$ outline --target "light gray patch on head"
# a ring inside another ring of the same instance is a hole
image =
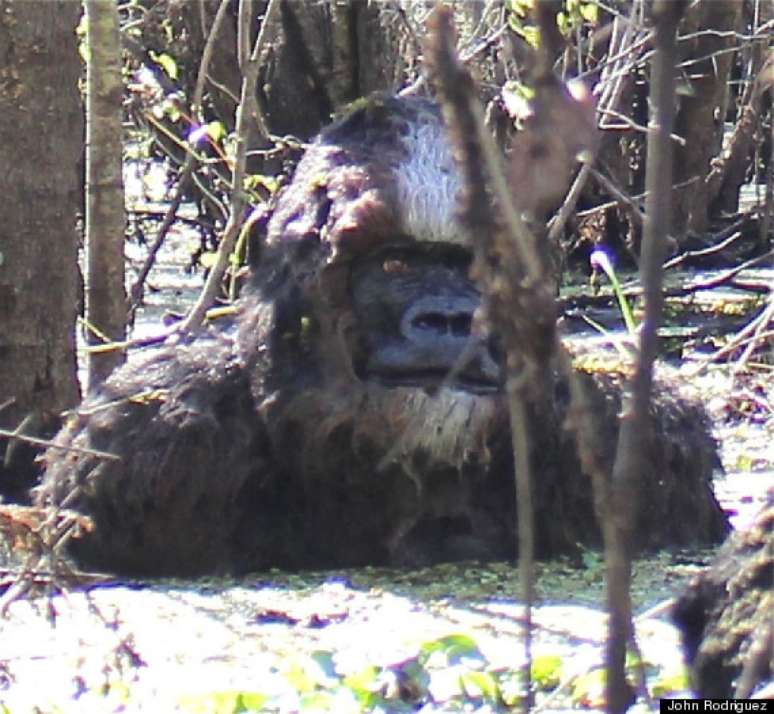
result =
[[[461,182],[440,120],[420,121],[410,123],[408,133],[401,138],[407,153],[407,160],[396,169],[395,177],[397,185],[400,217],[403,231],[421,241],[454,243],[465,245],[469,241],[456,220],[456,201]]]

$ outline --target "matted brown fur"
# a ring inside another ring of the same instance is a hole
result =
[[[502,389],[471,390],[445,382],[390,385],[363,370],[363,325],[354,304],[351,278],[362,262],[387,245],[433,257],[448,249],[464,253],[467,239],[454,219],[457,178],[437,109],[428,100],[379,97],[358,107],[322,133],[308,151],[269,219],[260,257],[233,324],[211,327],[192,343],[161,346],[134,357],[85,401],[58,438],[63,443],[117,453],[121,461],[103,461],[88,455],[50,451],[39,503],[65,504],[93,517],[96,528],[73,546],[74,555],[90,567],[130,573],[183,574],[254,569],[425,563],[466,558],[514,558],[515,518],[510,431]],[[647,444],[653,465],[642,484],[635,535],[638,548],[711,543],[722,538],[727,525],[710,489],[716,453],[702,410],[661,389],[656,398]],[[572,440],[562,427],[567,411],[566,387],[557,379],[535,431],[537,546],[542,557],[600,543],[589,481],[580,469]],[[589,376],[595,412],[603,415],[605,448],[613,459],[621,394],[613,377]]]
[[[685,651],[692,675],[692,684],[700,696],[707,698],[749,697],[756,687],[771,683],[774,669],[774,490],[769,494],[769,502],[749,526],[731,536],[708,569],[695,577],[677,601],[673,611],[673,619],[682,632]],[[740,685],[743,691],[735,692]]]

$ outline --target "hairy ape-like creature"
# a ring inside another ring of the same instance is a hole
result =
[[[515,549],[514,494],[509,428],[496,343],[474,316],[481,299],[468,274],[472,246],[453,218],[459,182],[436,106],[426,100],[382,97],[368,101],[323,132],[306,153],[267,224],[259,262],[241,299],[235,325],[211,328],[189,344],[165,345],[135,357],[84,403],[59,436],[61,443],[113,452],[122,459],[107,461],[79,453],[50,452],[39,501],[72,507],[94,518],[95,530],[73,544],[75,554],[85,565],[119,572],[192,574],[212,571],[389,563],[414,564],[456,559],[513,557]],[[653,465],[642,487],[636,530],[638,548],[716,541],[725,533],[725,520],[709,488],[715,453],[701,410],[661,391],[656,400],[650,433],[644,434]],[[573,443],[561,426],[567,406],[566,388],[559,380],[545,397],[548,415],[535,436],[537,543],[542,556],[599,542],[589,479],[580,471]],[[617,431],[618,390],[613,381],[589,377],[597,410],[604,416],[611,460]]]

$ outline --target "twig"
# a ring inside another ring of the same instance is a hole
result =
[[[472,60],[479,54],[487,50],[509,30],[507,22],[476,44],[460,54],[460,61],[463,65],[468,63]],[[398,96],[408,96],[416,94],[427,82],[427,78],[425,74],[421,74],[415,81],[400,91]]]
[[[602,125],[600,121],[601,129],[611,131],[619,131],[623,129],[629,129],[637,131],[643,134],[647,134],[648,128],[639,124],[625,114],[609,108],[600,108],[599,113],[603,115],[608,115],[613,117],[622,122],[621,126],[609,124]],[[669,138],[676,144],[683,147],[687,145],[686,139],[676,134],[672,133]]]
[[[719,275],[704,281],[700,281],[676,288],[669,288],[665,291],[666,295],[672,297],[696,292],[702,290],[710,290],[730,282],[739,274],[744,271],[768,260],[774,256],[774,248],[772,250],[743,262],[738,265],[723,272]],[[639,295],[641,291],[639,278],[622,285],[622,290],[627,295]],[[744,285],[739,287],[744,290]]]
[[[652,40],[652,33],[647,31],[623,49],[611,55],[595,67],[577,75],[577,79],[585,80],[588,77],[607,69],[612,65],[616,64],[622,59],[634,54],[636,50],[643,48],[649,44]],[[642,63],[642,58],[640,58],[619,69],[614,69],[615,75],[611,73],[608,78],[615,76],[625,76],[633,66]],[[629,22],[619,14],[615,19],[614,22],[620,18],[623,22]]]
[[[711,36],[723,39],[734,39],[741,43],[757,40],[770,40],[770,33],[774,25],[774,21],[768,21],[751,34],[730,30],[702,29],[694,32],[679,36],[678,42],[683,42],[688,41],[705,36]]]
[[[0,617],[5,616],[10,605],[30,591],[33,585],[40,584],[41,576],[47,579],[46,585],[62,589],[63,579],[67,577],[78,577],[60,555],[64,546],[71,538],[76,537],[84,530],[89,530],[94,526],[89,518],[78,513],[60,508],[52,509],[13,505],[0,507],[0,531],[12,539],[21,539],[27,554],[24,564],[20,571],[16,572],[12,583],[0,598]],[[48,568],[44,571],[41,567],[44,562],[48,562]],[[90,576],[86,577],[102,579],[102,576]]]
[[[633,18],[636,10],[633,6],[631,16],[628,22],[617,16],[613,22],[613,35],[609,50],[612,55],[603,69],[600,84],[602,92],[597,110],[599,126],[602,126],[602,118],[605,113],[612,112],[621,95],[623,78],[626,74],[621,73],[611,81],[620,61],[627,57],[651,38],[650,33],[626,46],[634,27]],[[589,176],[592,171],[596,177],[601,175],[593,171],[590,161],[585,161],[559,211],[551,223],[548,235],[549,244],[555,245],[567,221],[574,210],[587,182]],[[605,185],[615,197],[630,205],[624,198],[624,194],[609,182]],[[625,23],[623,34],[619,34],[621,23]],[[624,47],[623,52],[618,52],[618,47]]]
[[[664,269],[666,270],[674,268],[691,259],[708,256],[721,251],[728,247],[738,240],[743,235],[741,232],[731,233],[729,237],[717,244],[704,249],[696,250],[689,250],[682,253],[664,264]]]
[[[481,285],[490,318],[499,329],[507,356],[506,388],[510,413],[512,449],[514,453],[520,586],[524,606],[525,710],[529,709],[532,696],[530,681],[531,644],[532,635],[531,610],[534,597],[534,539],[531,494],[531,470],[525,383],[518,368],[523,362],[522,353],[515,347],[521,342],[525,344],[524,325],[519,325],[512,315],[521,311],[516,293],[524,282],[533,287],[539,279],[544,290],[522,291],[521,299],[533,299],[530,322],[534,317],[538,332],[546,314],[534,308],[542,299],[548,302],[548,310],[553,314],[553,291],[548,291],[534,237],[529,233],[514,206],[502,174],[501,161],[493,140],[485,126],[483,113],[476,99],[472,80],[456,56],[451,10],[439,5],[431,16],[427,54],[434,81],[441,98],[449,136],[462,177],[463,189],[460,204],[460,221],[472,235],[475,255],[474,276]],[[503,218],[504,227],[497,226],[486,187],[493,187],[499,216]],[[493,269],[490,258],[499,255],[499,268]],[[542,341],[537,339],[532,345],[537,350]]]
[[[119,342],[107,342],[103,344],[85,348],[86,352],[95,351],[123,350],[128,351],[137,348],[148,347],[159,344],[176,335],[180,332],[180,321],[169,326],[154,334],[126,340]],[[227,305],[212,308],[206,311],[205,320],[215,320],[220,318],[238,313],[239,309],[238,305]]]
[[[553,245],[557,244],[567,222],[574,211],[580,197],[585,186],[589,173],[592,170],[589,162],[583,162],[582,166],[575,179],[560,209],[550,222],[547,237],[549,244]]]
[[[143,207],[129,208],[127,212],[139,220],[160,221],[166,215],[166,211],[163,212]],[[183,215],[179,214],[175,216],[175,221],[185,224],[193,228],[197,228],[201,226],[201,220],[194,218],[190,218]]]
[[[196,162],[195,152],[186,152],[186,158],[174,194],[155,239],[149,251],[148,256],[130,290],[129,299],[129,309],[132,313],[142,301],[145,282],[156,260],[157,255],[164,241],[169,230],[175,221],[178,210],[187,191]],[[228,0],[221,1],[203,51],[192,102],[192,116],[198,120],[200,114],[205,81],[214,45],[223,19],[229,4]]]
[[[774,249],[768,252],[746,261],[726,271],[717,277],[701,282],[692,284],[686,291],[694,292],[698,290],[708,290],[719,286],[731,281],[737,275],[745,270],[755,266],[768,260],[774,256]]]
[[[596,662],[592,662],[580,672],[575,672],[571,675],[564,678],[560,682],[540,703],[533,711],[533,713],[551,710],[551,705],[559,696],[565,692],[572,683],[585,674],[597,668]],[[660,616],[671,609],[674,603],[674,599],[668,599],[654,606],[645,612],[634,618],[637,625],[649,619]],[[591,640],[593,644],[600,644],[598,639]],[[562,634],[564,631],[556,629],[554,632]],[[548,632],[552,632],[551,629],[543,627]]]
[[[111,453],[87,448],[61,445],[53,441],[29,436],[0,428],[0,438],[7,438],[13,440],[18,440],[43,447],[84,454],[107,460],[120,460],[121,457]]]
[[[616,191],[621,193],[621,195],[626,197],[626,200],[621,201],[617,200],[603,203],[577,213],[577,217],[584,217],[592,214],[598,211],[614,207],[622,202],[626,204],[631,200],[639,206],[638,202],[644,200],[647,195],[647,191],[630,196],[621,192],[621,189],[616,188]],[[674,191],[696,183],[698,178],[694,177],[672,185],[672,190]],[[604,174],[600,173],[601,180],[611,181]]]
[[[246,64],[244,72],[239,106],[237,107],[235,127],[235,153],[230,214],[229,219],[219,246],[216,264],[212,268],[202,292],[186,318],[179,324],[178,331],[185,333],[191,333],[199,330],[203,320],[219,289],[222,278],[228,266],[231,254],[239,234],[246,202],[244,192],[244,180],[246,169],[246,162],[248,119],[253,118],[258,124],[261,132],[266,133],[257,110],[255,88],[260,67],[260,58],[269,36],[269,29],[280,6],[279,0],[269,0],[261,27],[250,57]],[[240,18],[246,17],[241,9],[249,0],[241,0],[240,7]]]
[[[711,245],[703,249],[686,251],[664,263],[664,270],[675,268],[687,260],[707,256],[723,250],[731,245],[744,234],[736,229],[741,227],[748,218],[744,216],[714,235],[709,237],[707,241]]]
[[[644,217],[640,205],[635,197],[630,196],[616,186],[614,182],[601,172],[592,167],[590,170],[592,175],[597,182],[616,199],[618,204],[623,204],[638,225],[642,225],[644,221]]]
[[[774,294],[770,299],[769,304],[757,318],[751,322],[757,323],[754,328],[753,333],[741,356],[734,365],[732,372],[734,377],[744,368],[758,342],[763,340],[763,336],[774,319]],[[741,343],[736,346],[742,346]]]
[[[645,313],[639,333],[639,352],[633,375],[623,395],[621,423],[611,484],[611,516],[604,524],[607,596],[610,619],[606,656],[607,672],[607,705],[610,712],[625,712],[629,703],[629,691],[625,673],[626,645],[634,639],[630,596],[631,578],[630,543],[636,509],[637,490],[645,465],[642,434],[646,433],[653,377],[653,364],[657,349],[657,330],[660,323],[664,300],[662,290],[664,253],[669,228],[672,174],[671,137],[674,120],[674,67],[676,63],[677,25],[687,5],[685,1],[657,0],[653,3],[656,49],[651,72],[650,113],[646,167],[646,183],[648,191],[641,258],[641,269]]]

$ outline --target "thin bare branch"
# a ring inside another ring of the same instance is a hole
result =
[[[240,101],[236,114],[235,131],[235,152],[230,214],[218,251],[217,261],[211,270],[206,283],[195,304],[185,319],[180,324],[178,330],[184,334],[198,331],[207,312],[218,292],[243,222],[246,200],[243,187],[246,169],[246,155],[249,142],[248,131],[250,118],[255,120],[264,139],[267,135],[265,126],[261,125],[255,93],[261,56],[264,46],[270,35],[268,27],[273,24],[280,5],[279,0],[270,0],[250,57],[244,69]],[[239,13],[243,21],[248,14]],[[250,0],[241,0],[242,5]]]
[[[652,7],[655,26],[655,53],[651,77],[650,115],[646,171],[647,199],[640,269],[644,295],[645,312],[639,335],[639,348],[634,373],[623,395],[621,424],[611,485],[611,510],[603,526],[607,575],[607,600],[610,620],[606,655],[608,712],[623,712],[628,708],[631,695],[625,673],[626,646],[634,637],[631,615],[630,585],[631,577],[630,545],[637,499],[637,485],[641,479],[646,457],[643,451],[643,435],[648,428],[648,414],[653,375],[652,369],[657,347],[657,333],[663,306],[662,282],[664,257],[671,212],[672,158],[670,140],[674,118],[674,69],[677,58],[677,26],[688,2],[668,0],[654,0]]]
[[[189,186],[196,163],[196,157],[194,152],[188,151],[171,201],[144,263],[130,290],[129,299],[129,312],[133,312],[142,302],[145,282],[155,262],[156,258],[169,230],[174,223],[180,206]],[[213,22],[202,56],[192,101],[192,117],[200,118],[201,107],[205,83],[212,54],[212,49],[219,33],[220,27],[228,7],[228,0],[222,0]]]
[[[121,459],[117,455],[102,451],[86,448],[62,445],[54,441],[33,437],[4,429],[0,429],[0,437],[4,437],[13,440],[18,440],[38,446],[94,456],[98,458],[109,460],[117,460]]]

